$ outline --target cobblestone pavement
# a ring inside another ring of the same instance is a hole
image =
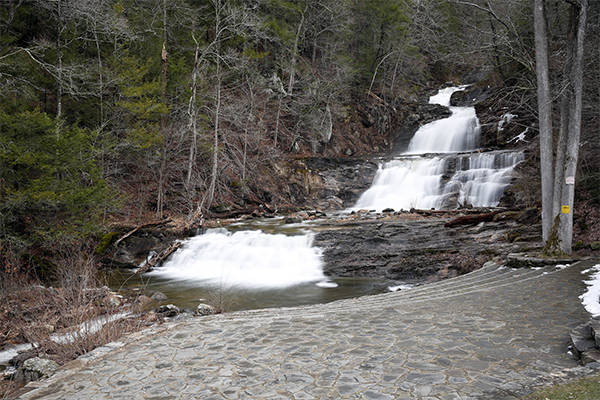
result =
[[[585,290],[582,271],[598,262],[582,262],[566,268],[552,267],[536,270],[489,266],[465,276],[404,291],[304,307],[237,312],[168,323],[145,330],[122,341],[99,348],[68,365],[49,380],[29,384],[19,399],[153,399],[388,399],[513,399],[532,385],[591,372],[568,353],[568,332],[590,318],[577,297]]]

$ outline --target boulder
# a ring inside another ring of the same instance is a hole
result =
[[[583,365],[593,368],[600,368],[600,321],[596,315],[590,319],[587,323],[579,325],[572,330],[570,334],[570,338],[571,348],[573,352],[580,360]]]
[[[154,300],[149,297],[144,295],[140,295],[136,300],[136,304],[143,310],[149,310],[155,302],[155,300]]]
[[[588,336],[581,336],[575,333],[570,333],[570,341],[572,345],[573,352],[579,357],[585,352],[588,351],[595,350],[596,346],[595,341]]]
[[[160,301],[165,301],[169,298],[166,295],[161,292],[155,292],[151,297],[151,299],[157,301],[162,302]]]
[[[581,361],[583,365],[587,365],[591,363],[595,363],[600,362],[600,351],[599,351],[595,349],[590,351],[585,351],[581,356]]]
[[[196,314],[202,316],[214,314],[216,313],[216,309],[212,306],[204,303],[202,303],[197,306],[196,310]]]
[[[48,378],[56,372],[60,366],[57,362],[48,359],[37,357],[27,359],[23,362],[22,366],[18,368],[16,373],[13,375],[13,379],[17,381],[24,382],[36,381],[42,379]]]
[[[168,305],[163,305],[158,307],[155,311],[157,315],[161,317],[166,318],[174,317],[184,312],[184,310],[172,304],[166,304]]]

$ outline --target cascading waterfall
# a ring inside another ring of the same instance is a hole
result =
[[[457,170],[452,177],[444,186],[442,192],[436,204],[436,209],[453,208],[457,206],[471,205],[475,207],[497,206],[505,190],[510,184],[512,170],[516,164],[524,160],[523,152],[515,152],[511,153],[481,153],[457,158]],[[449,202],[450,198],[455,198]]]
[[[375,209],[380,211],[389,207],[398,209],[423,208],[431,208],[436,206],[439,195],[439,189],[445,169],[445,160],[436,157],[431,159],[414,158],[393,160],[380,166],[372,185],[359,199],[354,208],[359,209]]]
[[[510,179],[510,172],[515,164],[522,160],[522,154],[491,153],[457,154],[455,162],[441,153],[458,153],[477,150],[479,136],[479,124],[473,107],[451,107],[452,115],[448,118],[425,125],[418,130],[410,144],[407,154],[381,165],[371,188],[364,193],[355,207],[382,210],[386,208],[403,209],[455,208],[460,204],[470,204],[478,206],[496,205]],[[324,291],[330,292],[337,290],[337,283],[330,280],[323,274],[321,250],[312,246],[313,235],[301,232],[282,234],[267,233],[261,230],[244,230],[233,232],[223,229],[214,229],[185,241],[182,247],[163,265],[146,275],[173,282],[180,287],[210,287],[220,289],[236,288],[244,292],[259,290],[263,293],[274,292],[277,298],[307,285],[321,291],[313,294],[316,298],[325,299]],[[447,88],[431,98],[429,102],[449,105],[451,93],[462,88]],[[425,158],[424,153],[436,153]],[[453,170],[455,175],[448,179]]]
[[[359,199],[353,209],[367,209],[381,211],[387,208],[408,210],[412,208],[423,209],[452,209],[467,205],[478,206],[497,206],[509,182],[512,170],[524,157],[522,152],[500,153],[477,153],[466,155],[440,155],[444,153],[460,153],[476,151],[479,144],[480,127],[474,107],[450,107],[450,99],[453,92],[464,90],[463,86],[440,90],[438,94],[430,98],[430,103],[448,106],[452,113],[450,117],[432,122],[419,128],[412,139],[406,153],[380,166],[372,186]],[[447,182],[443,182],[443,176],[453,172],[448,168],[454,158],[456,166],[455,173]],[[425,156],[432,153],[436,156]]]
[[[415,134],[410,143],[406,154],[443,153],[473,151],[479,146],[479,133],[480,129],[478,119],[474,107],[454,107],[450,106],[450,98],[453,93],[464,89],[464,87],[454,87],[440,90],[438,94],[430,98],[429,104],[438,104],[449,107],[452,116],[422,126]]]
[[[245,288],[280,288],[312,282],[325,286],[331,285],[323,273],[320,249],[311,246],[313,237],[309,234],[288,236],[283,234],[268,234],[259,230],[241,231],[232,233],[222,228],[209,230],[205,233],[185,241],[181,249],[159,268],[150,274],[176,280],[196,281],[210,286],[222,288],[238,287]]]

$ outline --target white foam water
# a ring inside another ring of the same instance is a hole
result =
[[[389,207],[395,210],[426,209],[451,209],[469,205],[477,207],[497,206],[510,180],[513,167],[524,159],[523,152],[497,153],[476,153],[468,155],[441,155],[445,153],[474,152],[479,144],[480,127],[474,107],[449,107],[452,113],[451,117],[429,123],[421,127],[415,134],[409,145],[408,151],[396,159],[385,163],[380,166],[372,185],[360,198],[351,210],[364,209],[380,211]],[[464,89],[464,86],[442,89],[438,94],[430,98],[430,103],[449,106],[452,93]],[[452,177],[445,184],[441,184],[450,162],[455,156],[458,167]]]
[[[289,236],[282,234],[268,234],[258,230],[241,231],[232,233],[224,229],[212,229],[203,234],[185,241],[180,249],[166,262],[149,274],[175,280],[193,281],[222,288],[236,287],[257,289],[264,288],[282,288],[300,284],[313,282],[329,288],[335,283],[329,283],[322,270],[321,250],[312,246],[313,235],[307,234]]]
[[[445,169],[445,163],[443,159],[436,157],[432,159],[399,159],[390,161],[380,166],[372,185],[359,199],[353,209],[375,209],[380,211],[386,208],[392,208],[396,210],[416,208],[426,209],[436,206],[438,200],[441,177]]]
[[[524,160],[524,154],[519,152],[497,154],[493,153],[481,153],[459,158],[458,162],[461,166],[445,185],[436,208],[443,208],[446,198],[458,192],[458,198],[455,205],[460,206],[471,205],[475,207],[493,207],[497,206],[505,190],[509,186],[513,169],[515,165]]]
[[[464,90],[464,87],[453,87],[440,90],[437,95],[430,97],[429,104],[439,104],[450,108],[451,113],[450,117],[432,122],[419,128],[412,139],[407,150],[406,154],[444,153],[455,152],[462,152],[475,150],[479,145],[479,123],[474,107],[450,107],[450,101],[451,95],[457,91]]]

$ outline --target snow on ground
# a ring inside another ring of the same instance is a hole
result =
[[[580,296],[583,305],[587,311],[593,315],[600,315],[600,263],[588,269],[581,272],[585,274],[592,272],[589,280],[583,281],[589,286],[586,292]]]

